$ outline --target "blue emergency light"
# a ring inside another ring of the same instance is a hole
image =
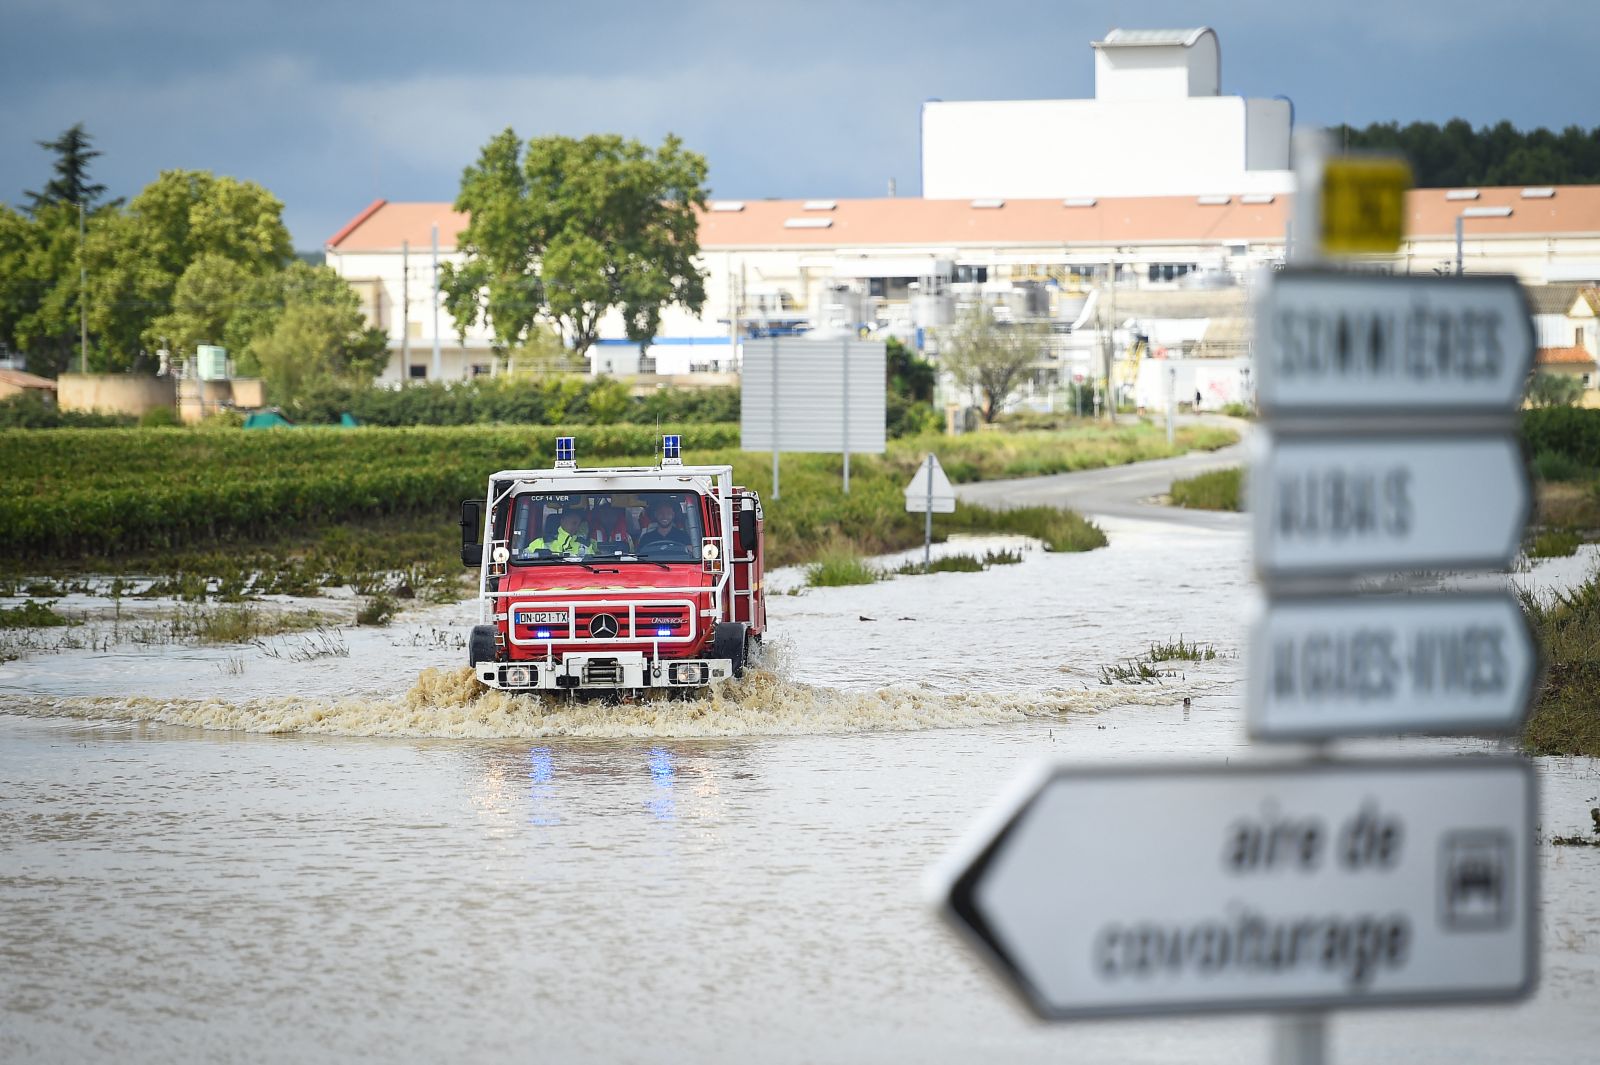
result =
[[[663,464],[681,465],[681,435],[663,435],[662,440],[662,452]]]
[[[556,438],[556,468],[575,468],[575,438],[570,436]]]

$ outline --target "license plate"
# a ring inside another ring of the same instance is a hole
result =
[[[559,624],[564,626],[568,620],[568,611],[534,611],[520,610],[515,612],[515,623],[522,626]]]

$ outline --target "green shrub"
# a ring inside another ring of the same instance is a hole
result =
[[[0,629],[60,627],[73,624],[72,620],[54,611],[54,601],[41,602],[30,599],[15,608],[0,608]]]
[[[1170,498],[1173,505],[1187,508],[1232,511],[1240,511],[1242,507],[1241,491],[1242,469],[1235,467],[1205,473],[1173,482],[1170,489]]]
[[[575,374],[538,376],[477,377],[466,381],[416,383],[400,388],[363,388],[330,384],[307,393],[285,408],[286,415],[298,424],[335,424],[346,411],[366,425],[389,427],[415,426],[518,425],[609,425],[627,423],[651,424],[658,419],[667,423],[737,422],[739,415],[739,389],[730,387],[703,389],[662,388],[644,397],[631,397],[625,385],[613,379]]]
[[[137,419],[128,415],[75,411],[62,411],[52,402],[35,392],[24,392],[0,400],[0,429],[25,429],[126,427],[134,424]]]
[[[1551,407],[1523,411],[1521,418],[1522,434],[1532,455],[1561,455],[1584,468],[1600,468],[1600,409],[1568,407]]]
[[[1588,472],[1568,455],[1556,452],[1543,451],[1536,454],[1531,463],[1532,470],[1539,479],[1545,481],[1572,481],[1582,479]]]
[[[169,407],[159,406],[151,409],[138,418],[138,425],[142,428],[161,428],[178,427],[183,424],[176,410]]]
[[[398,608],[393,598],[385,593],[378,593],[368,598],[358,609],[356,616],[357,624],[365,626],[386,626],[397,612]]]

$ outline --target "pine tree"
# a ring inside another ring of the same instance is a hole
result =
[[[81,122],[75,124],[53,141],[35,142],[42,148],[56,154],[54,169],[55,175],[41,192],[27,191],[29,214],[36,214],[42,208],[56,204],[82,204],[87,209],[92,209],[94,201],[106,192],[105,184],[90,184],[88,171],[89,161],[101,155],[100,151],[91,149],[91,139]]]

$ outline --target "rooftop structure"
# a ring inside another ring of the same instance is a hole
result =
[[[1286,99],[1249,99],[1221,94],[1219,41],[1214,31],[1203,27],[1172,30],[1115,29],[1095,43],[1095,97],[1086,100],[928,101],[922,111],[922,193],[927,198],[1223,195],[1283,193],[1293,188],[1288,158],[1292,108]]]

